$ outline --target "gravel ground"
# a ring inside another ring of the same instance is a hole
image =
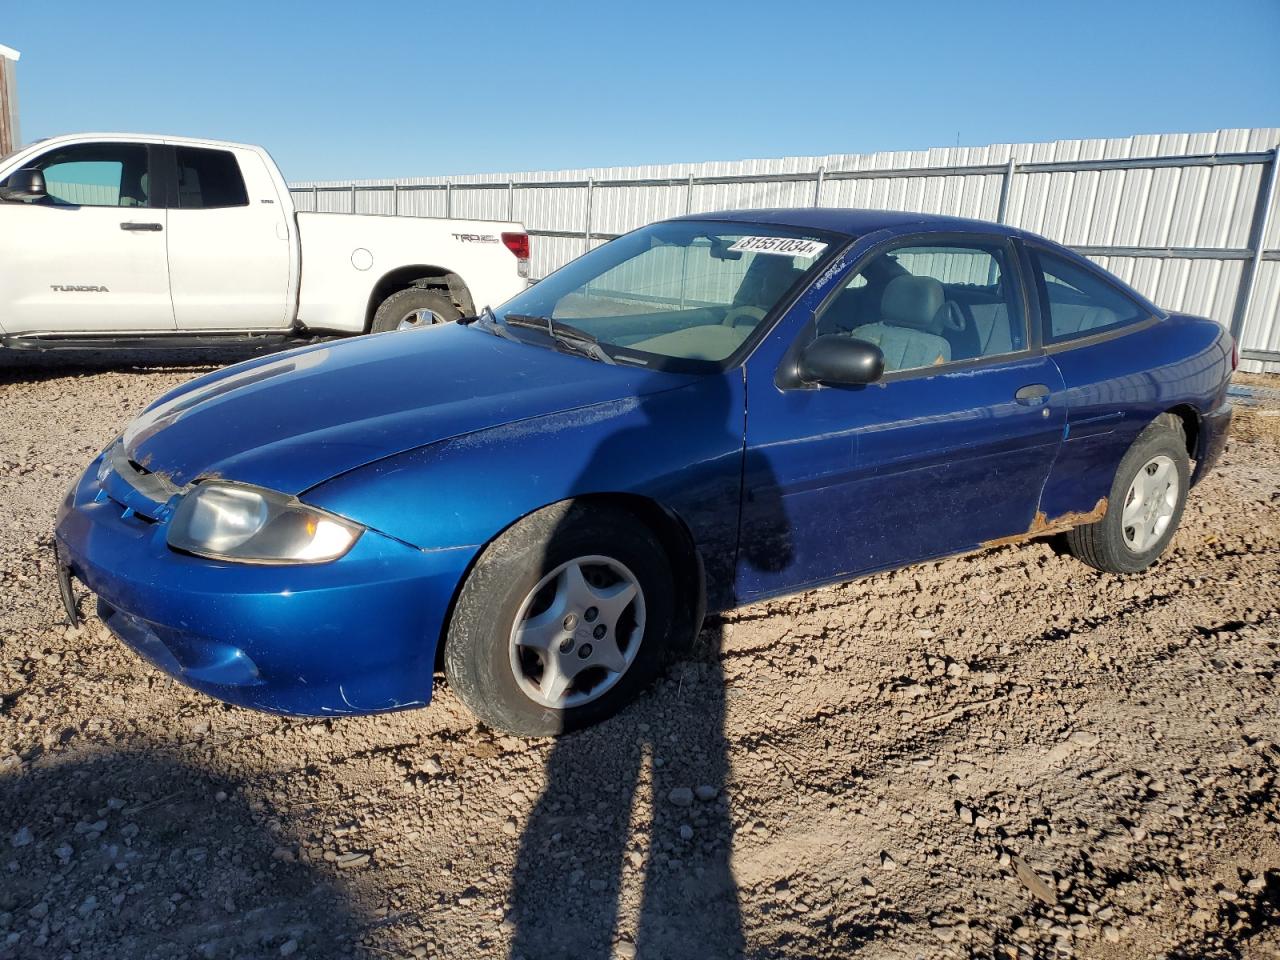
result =
[[[146,400],[204,370],[192,356],[158,363],[122,357],[0,358],[0,491],[10,515],[0,542],[0,958],[481,957],[567,958],[868,957],[1280,957],[1280,723],[1275,708],[1280,636],[1280,420],[1255,410],[1242,423],[1218,472],[1197,489],[1169,555],[1143,577],[1098,576],[1042,541],[935,563],[745,609],[707,627],[694,658],[675,664],[639,703],[606,725],[556,742],[524,742],[478,729],[442,684],[430,709],[380,717],[295,721],[225,707],[179,686],[137,660],[93,618],[76,631],[62,625],[49,549],[52,512],[64,486]]]

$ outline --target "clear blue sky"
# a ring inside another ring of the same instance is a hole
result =
[[[288,3],[275,0],[160,3],[65,0],[56,4],[7,0],[0,16],[0,42],[18,49],[23,139],[88,129],[128,130],[209,136],[260,143],[270,148],[290,179],[403,176],[872,151],[950,145],[1280,125],[1280,0],[1062,0],[761,3],[737,2],[507,3],[500,0]]]

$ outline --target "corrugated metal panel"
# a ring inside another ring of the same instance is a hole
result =
[[[68,203],[96,206],[118,206],[120,198],[120,185],[71,183],[65,183],[50,179],[45,183],[50,194]]]
[[[1206,132],[857,154],[470,175],[399,180],[398,196],[388,189],[392,181],[356,181],[356,211],[431,216],[521,220],[532,230],[572,233],[572,237],[538,236],[534,243],[534,274],[541,277],[586,250],[585,234],[614,234],[681,213],[753,207],[822,205],[917,211],[997,220],[1006,162],[1072,164],[1101,160],[1262,153],[1280,144],[1280,127]],[[1009,183],[1005,221],[1076,247],[1217,248],[1236,252],[1218,260],[1143,256],[1101,256],[1093,258],[1169,309],[1207,315],[1229,326],[1245,265],[1239,254],[1249,246],[1263,164],[1161,166],[1156,168],[1019,171]],[[1280,260],[1261,262],[1241,342],[1246,350],[1280,350]],[[346,212],[354,208],[350,182],[327,181],[313,197],[310,183],[293,186],[299,209]],[[1269,252],[1280,249],[1280,194],[1276,191],[1263,245]],[[800,178],[785,182],[688,183],[688,178],[749,177],[791,175]],[[840,172],[864,173],[893,170],[894,176],[841,179]],[[929,173],[930,168],[993,168],[988,170]],[[586,189],[586,180],[610,182]],[[638,180],[669,183],[618,184]],[[819,186],[818,170],[829,174]],[[1280,362],[1266,365],[1280,373]]]

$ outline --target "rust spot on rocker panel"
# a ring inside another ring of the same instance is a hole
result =
[[[1091,510],[1084,512],[1072,512],[1048,519],[1043,512],[1037,512],[1027,532],[983,542],[982,547],[989,548],[1011,544],[1039,536],[1061,533],[1078,526],[1096,522],[1104,517],[1108,508],[1108,499],[1104,497],[1099,499]]]

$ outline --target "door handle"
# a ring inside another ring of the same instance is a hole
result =
[[[1049,387],[1044,384],[1032,384],[1020,388],[1015,394],[1015,400],[1020,404],[1030,406],[1040,405],[1046,402],[1050,392]]]
[[[162,231],[163,228],[161,223],[151,222],[121,222],[120,227],[124,231],[157,232]]]

